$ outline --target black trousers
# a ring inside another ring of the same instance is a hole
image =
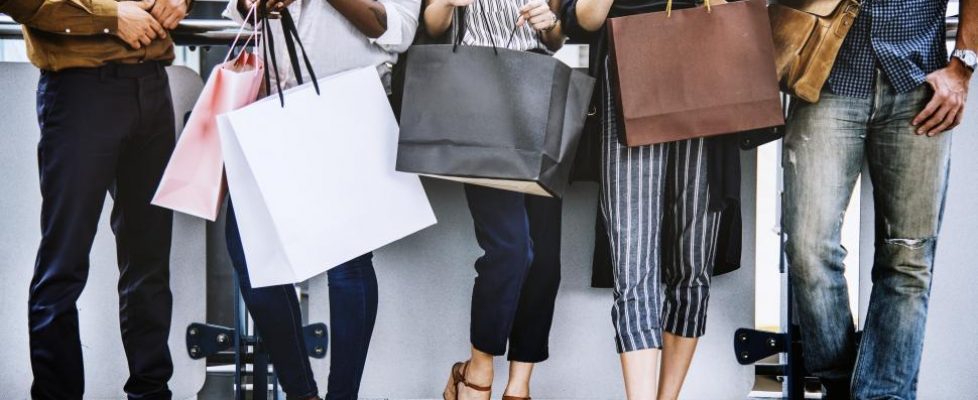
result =
[[[508,344],[510,361],[533,363],[545,361],[549,356],[549,335],[553,321],[554,307],[560,281],[561,200],[465,184],[465,191],[470,211],[473,218],[478,242],[485,254],[476,261],[477,277],[474,284],[471,314],[470,341],[477,350],[497,356],[505,353]]]
[[[172,212],[149,204],[174,146],[175,123],[167,76],[163,66],[155,62],[136,65],[120,65],[42,73],[38,87],[37,108],[41,132],[38,155],[42,201],[42,237],[29,294],[30,351],[34,378],[32,399],[81,400],[84,390],[84,374],[76,302],[85,286],[89,270],[89,256],[107,191],[114,197],[111,225],[116,238],[120,275],[118,286],[122,340],[128,360],[130,375],[124,389],[131,399],[171,399],[167,384],[173,370],[168,344],[172,307],[169,277]]]

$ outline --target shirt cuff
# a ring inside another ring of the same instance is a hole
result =
[[[382,46],[396,46],[402,44],[403,40],[402,23],[402,17],[397,6],[388,0],[380,0],[380,3],[385,7],[386,21],[387,28],[384,34],[375,39],[370,39],[370,43]]]
[[[115,34],[118,29],[118,3],[114,0],[92,0],[92,7],[93,27],[96,33]]]
[[[246,15],[242,15],[237,6],[238,1],[234,0],[230,0],[225,10],[221,13],[222,17],[229,19],[239,25],[245,25],[247,21],[245,21]]]

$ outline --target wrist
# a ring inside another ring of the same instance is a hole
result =
[[[952,57],[948,66],[952,71],[970,80],[971,76],[973,75],[974,71],[965,64],[963,60],[955,57]]]
[[[559,19],[553,22],[551,26],[547,28],[542,30],[542,33],[546,36],[554,36],[560,34],[561,22]]]

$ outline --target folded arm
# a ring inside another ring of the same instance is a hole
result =
[[[4,0],[0,6],[0,12],[7,14],[17,22],[31,28],[47,32],[71,35],[97,35],[117,32],[118,24],[118,3],[114,0]]]

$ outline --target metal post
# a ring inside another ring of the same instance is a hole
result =
[[[233,293],[234,297],[234,319],[235,323],[234,348],[234,361],[235,365],[234,380],[234,395],[235,400],[244,400],[244,394],[242,390],[242,377],[244,370],[242,360],[243,342],[242,344],[243,329],[242,331],[243,323],[241,316],[240,303],[242,298],[239,285],[234,285]],[[232,273],[236,282],[237,280],[237,274],[236,271]]]
[[[264,350],[260,336],[256,330],[254,338],[253,355],[254,359],[252,381],[252,400],[267,400],[268,396],[268,378],[269,358],[267,354]]]

